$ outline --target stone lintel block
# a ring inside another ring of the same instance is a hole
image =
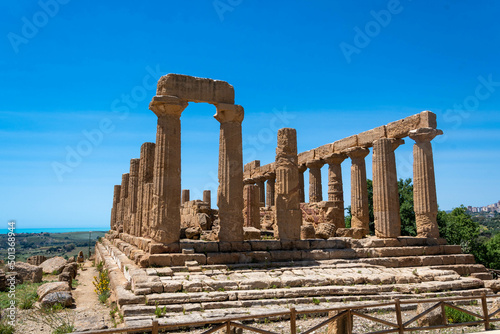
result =
[[[223,103],[234,104],[234,88],[228,83],[223,81],[177,74],[169,74],[160,78],[157,85],[157,95],[172,95],[193,102],[204,102],[212,104]]]
[[[308,151],[302,152],[298,154],[298,165],[300,165],[304,164],[308,161],[314,160],[314,150],[310,150]]]
[[[353,135],[334,142],[333,145],[333,151],[339,153],[349,148],[358,146],[358,135]]]
[[[333,148],[333,144],[326,144],[314,149],[314,159],[322,159],[326,156],[333,153],[334,149]]]
[[[244,172],[249,172],[253,170],[258,167],[260,167],[260,160],[254,160],[244,165]]]
[[[372,147],[374,141],[382,138],[386,138],[386,126],[384,125],[358,134],[358,146],[365,147]]]
[[[252,252],[253,251],[263,251],[276,250],[280,250],[281,248],[281,242],[278,240],[254,240],[247,242],[250,244]]]
[[[392,122],[386,125],[387,138],[402,138],[407,137],[410,130],[416,129],[420,127],[420,114],[413,115],[400,120]]]
[[[284,262],[295,261],[299,261],[302,259],[302,255],[301,251],[297,250],[279,250],[270,252],[272,262],[282,261]]]
[[[207,253],[207,263],[208,265],[219,264],[234,264],[239,262],[239,254],[235,253]]]
[[[420,114],[420,120],[419,127],[422,128],[431,128],[436,129],[437,127],[437,123],[436,114],[430,111],[422,111]]]

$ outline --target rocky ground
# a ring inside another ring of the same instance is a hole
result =
[[[31,310],[19,310],[17,317],[17,324],[15,333],[49,334],[53,331],[53,326],[65,322],[73,324],[76,330],[86,330],[95,329],[112,328],[114,325],[110,315],[110,307],[100,303],[94,290],[93,279],[98,273],[91,261],[86,261],[83,266],[83,270],[79,270],[76,280],[78,284],[73,286],[72,294],[75,301],[74,305],[69,309],[52,312],[51,315],[40,313],[38,303]],[[53,280],[57,281],[57,277],[49,275],[43,279],[49,281]],[[50,326],[49,322],[54,324]]]

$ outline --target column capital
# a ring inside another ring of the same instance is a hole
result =
[[[326,163],[331,164],[341,164],[347,157],[347,155],[342,153],[333,153],[324,157],[323,159]]]
[[[402,145],[406,142],[402,139],[392,138],[383,138],[376,140],[373,143],[374,148],[377,142],[387,142],[387,141],[391,143],[391,148],[394,152],[400,145]]]
[[[264,176],[266,179],[267,180],[274,180],[276,177],[276,173],[274,172],[266,172]]]
[[[326,163],[322,160],[320,159],[316,159],[314,160],[308,161],[305,163],[306,167],[310,169],[313,168],[320,168]]]
[[[238,105],[230,104],[220,103],[216,105],[216,113],[213,117],[221,123],[230,122],[236,122],[241,123],[244,118],[244,110],[242,106]]]
[[[418,128],[420,129],[411,130],[409,133],[409,137],[419,143],[429,142],[437,136],[443,134],[443,131],[438,129],[428,128]]]
[[[304,164],[302,164],[298,166],[298,169],[300,173],[302,173],[306,171],[307,170],[307,166]]]
[[[261,176],[257,176],[252,179],[255,181],[257,182],[255,183],[264,182],[265,182],[267,178],[266,177],[265,175],[259,175]]]
[[[177,97],[173,96],[161,95],[163,96],[154,96],[152,100],[149,105],[149,109],[153,111],[158,117],[168,115],[174,115],[179,117],[183,111],[188,105],[188,101],[181,99]]]
[[[343,152],[349,157],[349,158],[354,159],[358,158],[363,159],[370,153],[370,150],[368,148],[360,147],[354,147],[350,148]]]
[[[245,178],[243,181],[245,185],[248,184],[255,184],[255,180],[251,178]]]

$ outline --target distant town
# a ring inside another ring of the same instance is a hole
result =
[[[468,211],[473,213],[490,212],[495,212],[500,213],[500,201],[497,201],[499,202],[489,205],[480,207],[476,207],[468,206],[467,209]]]

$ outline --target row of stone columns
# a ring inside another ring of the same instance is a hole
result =
[[[310,161],[297,167],[298,175],[298,194],[299,202],[304,202],[304,172],[309,168],[309,202],[322,202],[321,168],[328,163],[328,201],[333,203],[327,214],[331,223],[339,227],[344,227],[344,206],[341,164],[348,156],[351,160],[351,227],[363,230],[365,236],[369,231],[369,212],[367,182],[365,157],[370,153],[369,149],[365,147],[352,147],[344,152],[331,154],[321,159]],[[401,139],[383,138],[373,142],[373,201],[376,236],[386,238],[393,238],[401,235],[401,222],[399,210],[399,197],[395,155],[394,151],[405,142]],[[409,137],[415,141],[414,150],[414,201],[418,236],[435,238],[439,236],[436,219],[437,213],[437,204],[431,140],[443,132],[432,128],[420,128],[409,133]],[[245,197],[249,204],[259,200],[262,207],[264,182],[267,178],[268,189],[267,200],[271,197],[270,189],[274,189],[274,179],[278,174],[278,171],[269,178],[262,176],[254,179],[245,180],[249,185],[256,183],[255,187],[245,192]],[[247,227],[256,225],[255,221],[250,223],[250,219],[257,219],[257,213],[251,215],[245,214],[248,220]],[[273,205],[267,202],[268,207]]]

